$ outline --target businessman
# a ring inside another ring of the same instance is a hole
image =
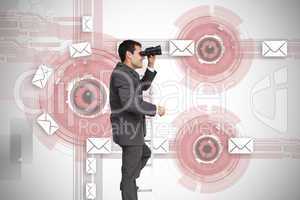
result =
[[[145,143],[144,138],[146,135],[146,129],[145,116],[153,116],[157,115],[162,116],[165,114],[165,108],[145,101],[143,99],[142,92],[150,87],[151,84],[157,73],[154,68],[155,56],[148,56],[148,65],[144,75],[140,80],[139,74],[134,70],[143,67],[143,58],[140,54],[141,50],[141,43],[131,40],[125,40],[119,45],[118,52],[121,62],[118,63],[111,74],[110,85],[110,102],[111,114],[110,118],[112,126],[113,138],[114,142],[121,146],[122,150],[122,177],[120,185],[122,200],[138,200],[137,191],[136,180],[139,176],[141,171],[151,156],[151,151]]]

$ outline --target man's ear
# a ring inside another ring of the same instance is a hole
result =
[[[132,56],[133,56],[131,52],[127,51],[126,52],[126,57],[128,58],[132,58]]]

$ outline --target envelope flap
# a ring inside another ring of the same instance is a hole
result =
[[[100,149],[104,147],[105,147],[105,145],[109,143],[109,140],[105,140],[100,138],[88,138],[88,141],[91,145],[92,146],[99,150]]]
[[[95,138],[87,138],[87,142],[90,147],[91,145],[93,149],[95,147],[97,149],[101,148],[100,147],[100,146]]]
[[[169,42],[177,48],[175,49],[178,49],[180,51],[184,51],[190,47],[192,46],[193,42],[193,40],[172,40]]]
[[[83,44],[75,44],[77,45],[73,45],[71,46],[74,51],[80,53],[82,53],[84,50],[86,46],[87,45],[83,46]]]
[[[87,186],[87,190],[90,195],[94,195],[96,187],[95,189],[95,186],[97,186],[93,183],[89,183],[85,186]]]
[[[91,24],[92,22],[92,17],[88,16],[87,16],[85,20],[85,23],[87,23]]]
[[[83,53],[85,51],[89,51],[88,46],[89,48],[89,43],[78,43],[80,44],[75,44],[71,46],[74,50],[75,51],[79,53]]]
[[[264,44],[267,48],[268,47],[269,50],[273,52],[277,52],[278,51],[283,47],[287,45],[287,41],[264,41],[263,45]]]
[[[52,73],[52,69],[47,67],[48,66],[42,65],[41,64],[38,68],[38,69],[35,74],[32,81],[33,82],[39,81],[44,79]]]
[[[92,20],[92,17],[90,16],[84,16],[81,18],[85,21],[89,21]]]
[[[95,172],[96,170],[96,159],[94,158],[88,158],[86,162],[86,167],[88,172],[92,172],[91,171]]]
[[[52,118],[49,114],[44,113],[44,114],[41,115],[38,119],[39,122],[46,122],[50,124],[52,126],[50,127],[55,126],[56,128],[57,124]]]
[[[96,160],[95,158],[88,158],[87,161],[88,165],[90,165],[95,164]]]
[[[253,139],[251,138],[232,138],[231,137],[230,142],[234,144],[234,146],[238,148],[238,149],[242,149],[246,147],[247,145],[251,143]]]
[[[43,128],[48,129],[52,126],[50,126],[50,122],[42,120],[40,121],[39,122],[40,126],[45,127]]]
[[[39,122],[41,126],[43,126],[49,128],[51,130],[53,127],[54,129],[58,128],[58,126],[54,121],[44,120],[40,120]]]
[[[168,145],[168,140],[157,140],[159,141],[155,141],[153,145],[154,150],[155,149],[159,149],[161,148],[165,149]]]

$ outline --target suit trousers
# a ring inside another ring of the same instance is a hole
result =
[[[137,191],[136,180],[140,175],[141,171],[144,167],[151,156],[151,151],[149,147],[144,143],[143,145],[125,146],[121,146],[122,148],[122,166],[121,170],[122,174],[122,180],[121,178],[120,188],[122,196],[122,200],[136,200],[138,199],[137,195]]]

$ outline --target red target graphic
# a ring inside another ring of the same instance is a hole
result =
[[[109,101],[109,94],[108,89],[110,76],[113,69],[117,62],[115,55],[99,49],[92,49],[93,52],[91,56],[74,59],[70,57],[68,53],[62,55],[58,55],[48,64],[54,68],[54,76],[49,81],[46,88],[42,91],[39,97],[40,109],[52,116],[59,126],[59,130],[55,134],[59,142],[78,145],[84,145],[87,138],[92,137],[111,137],[111,131]]]
[[[196,50],[196,56],[198,56],[198,59],[200,63],[207,64],[215,64],[219,62],[223,56],[224,55],[225,49],[222,39],[217,35],[206,35],[199,39],[198,43],[197,41]]]
[[[247,38],[247,51],[242,43],[241,32],[240,28],[241,22],[240,18],[229,10],[221,7],[214,7],[211,9],[207,6],[203,6],[201,7],[195,8],[185,13],[176,23],[180,30],[177,38],[183,40],[191,40],[195,41],[195,55],[190,57],[183,57],[178,60],[180,66],[185,73],[189,81],[189,85],[194,86],[201,82],[205,82],[215,84],[220,92],[231,87],[239,82],[246,74],[251,64],[251,57],[246,53],[251,47],[251,40]]]
[[[238,127],[240,123],[239,119],[231,113],[218,107],[214,107],[208,111],[205,107],[200,108],[194,108],[179,117],[175,121],[179,130],[176,139],[176,146],[177,164],[184,175],[180,182],[189,187],[194,189],[198,186],[201,187],[201,192],[216,192],[224,189],[232,185],[236,180],[240,178],[245,171],[248,165],[248,159],[244,159],[241,155],[233,155],[228,153],[228,142],[229,138],[238,136],[241,134]]]
[[[216,161],[222,151],[222,147],[221,143],[218,138],[212,135],[208,134],[209,135],[204,135],[198,138],[194,143],[192,149],[193,147],[193,150],[194,156],[199,163],[212,163]]]
[[[78,116],[93,118],[102,113],[107,105],[108,90],[106,89],[106,85],[104,84],[100,81],[95,78],[89,77],[84,77],[79,80],[70,83],[70,87],[68,93],[68,102],[69,106],[73,111],[74,113],[80,115]]]

